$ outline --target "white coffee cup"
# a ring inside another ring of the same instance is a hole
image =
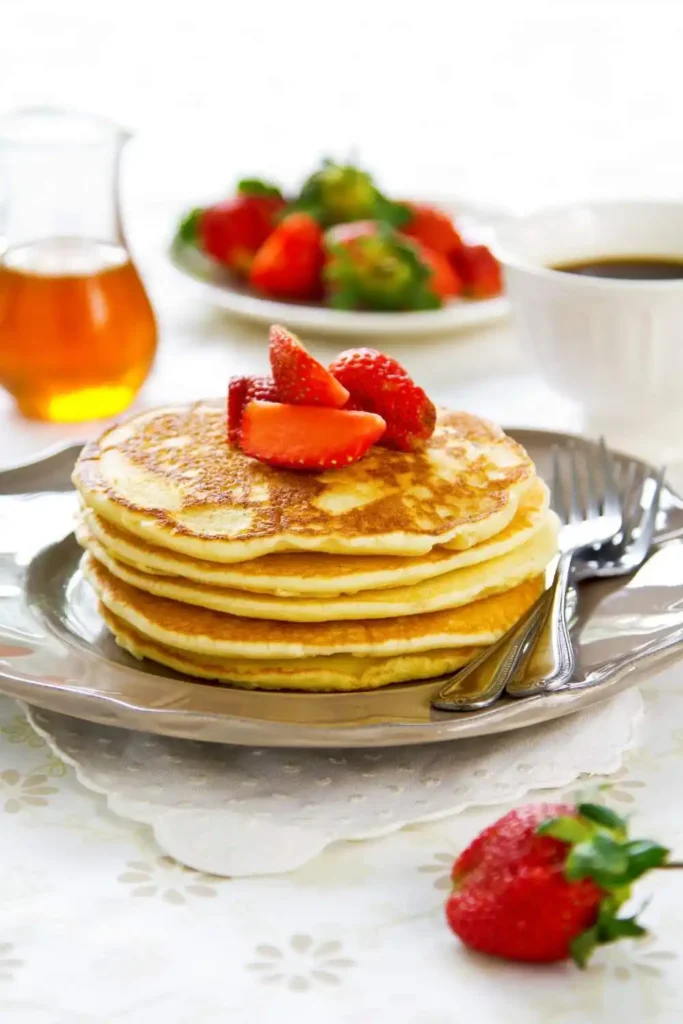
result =
[[[507,221],[498,228],[496,251],[503,264],[512,310],[522,342],[553,390],[580,403],[587,414],[605,420],[650,420],[683,413],[683,280],[636,280],[586,276],[558,271],[552,267],[613,257],[656,257],[683,261],[683,202],[631,201],[599,201],[552,208]]]

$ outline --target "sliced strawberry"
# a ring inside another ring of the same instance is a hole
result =
[[[239,445],[243,412],[246,405],[253,400],[278,401],[278,395],[275,383],[271,378],[251,376],[232,377],[228,387],[227,414],[229,442],[235,446]]]
[[[405,370],[396,360],[374,349],[363,348],[344,351],[330,366],[329,370],[348,390],[352,400],[359,406],[382,417],[386,423],[386,431],[382,438],[381,444],[407,452],[418,448],[432,435],[436,421],[436,409],[423,390],[414,383]]]
[[[383,418],[372,413],[347,411],[320,407],[291,405],[256,400],[249,403],[245,409],[242,420],[241,447],[246,454],[277,467],[301,470],[322,470],[343,467],[359,460],[382,435],[385,429]]]
[[[308,353],[296,336],[279,325],[273,325],[270,330],[270,361],[280,401],[288,404],[342,408],[348,400],[350,394],[321,363]]]

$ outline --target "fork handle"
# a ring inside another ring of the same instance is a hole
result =
[[[508,696],[525,697],[536,693],[552,691],[561,687],[571,679],[575,666],[575,658],[569,630],[567,614],[567,595],[574,552],[569,550],[560,556],[553,581],[546,595],[545,621],[540,629],[537,642],[521,676],[507,685]]]

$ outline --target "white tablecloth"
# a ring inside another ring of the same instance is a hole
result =
[[[5,0],[0,37],[0,92],[3,104],[63,102],[108,113],[140,131],[127,160],[125,190],[128,231],[160,316],[162,341],[157,368],[143,398],[145,402],[223,393],[230,374],[265,367],[263,331],[237,324],[199,303],[163,260],[162,249],[178,208],[226,189],[241,170],[293,179],[323,151],[343,155],[355,145],[389,186],[406,194],[442,193],[516,208],[576,195],[680,195],[683,146],[678,128],[682,7],[674,2],[519,2],[480,5],[349,2],[330,11],[312,0],[232,5],[121,0]],[[484,811],[326,854],[289,877],[238,881],[199,876],[161,858],[147,830],[114,818],[32,734],[17,707],[2,697],[0,704],[0,1016],[3,1024],[262,1024],[296,1022],[431,1024],[594,1024],[598,1021],[674,1023],[683,1015],[683,980],[677,955],[683,919],[683,882],[675,871],[645,882],[654,939],[605,951],[585,975],[566,965],[537,971],[486,961],[463,951],[444,926],[442,908],[451,858],[493,812]],[[384,346],[402,359],[435,398],[515,425],[581,429],[581,411],[549,392],[522,358],[512,330],[506,326],[438,341]],[[682,842],[680,780],[683,763],[681,672],[674,668],[647,687],[644,738],[612,785],[614,805],[636,810],[637,827],[680,849]],[[0,464],[10,463],[55,442],[91,432],[22,422],[0,397]],[[332,346],[314,341],[312,350],[328,354]]]

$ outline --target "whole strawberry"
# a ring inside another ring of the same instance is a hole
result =
[[[328,369],[350,394],[350,404],[345,407],[361,409],[378,414],[386,422],[386,430],[381,440],[382,445],[404,451],[409,451],[421,447],[433,434],[436,421],[436,408],[422,388],[415,384],[406,371],[396,360],[374,349],[362,348],[343,351]]]
[[[450,217],[444,212],[430,205],[412,202],[407,202],[406,206],[410,215],[408,221],[401,226],[402,233],[419,241],[435,252],[447,257],[461,248],[463,243]]]
[[[488,247],[484,245],[468,245],[462,247],[451,254],[450,258],[453,266],[462,283],[463,294],[474,299],[484,299],[496,297],[502,293],[503,287],[501,267],[496,258]]]
[[[197,245],[205,254],[240,276],[247,275],[256,252],[274,229],[278,216],[285,207],[285,202],[277,188],[252,179],[239,182],[237,196],[201,210],[194,211],[183,220],[178,231],[179,236],[184,242]]]
[[[326,258],[324,274],[326,288],[331,306],[341,309],[365,309],[381,311],[400,311],[432,309],[441,306],[444,297],[433,288],[434,271],[430,262],[422,258],[418,244],[403,236],[387,224],[366,220],[338,226],[329,230],[325,237]]]
[[[548,962],[571,958],[583,968],[596,947],[624,937],[641,937],[646,931],[633,916],[618,917],[619,910],[631,895],[631,884],[649,870],[665,863],[669,850],[648,840],[628,840],[627,823],[608,808],[591,804],[535,804],[513,810],[481,833],[458,858],[452,871],[453,891],[446,905],[447,920],[455,934],[469,947],[493,956],[519,961]]]
[[[326,227],[338,224],[368,219],[378,219],[397,226],[411,216],[406,206],[389,200],[378,189],[371,175],[365,171],[350,164],[343,165],[331,160],[325,160],[320,168],[307,178],[295,203],[295,208],[307,212]]]
[[[312,300],[322,296],[322,274],[324,259],[322,230],[316,220],[304,212],[294,212],[286,215],[268,236],[254,257],[249,273],[249,282],[254,289],[271,298],[293,300]]]

